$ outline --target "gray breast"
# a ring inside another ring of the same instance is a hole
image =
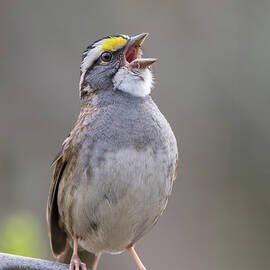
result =
[[[100,108],[95,114],[86,119],[86,134],[82,143],[79,155],[80,160],[84,160],[84,165],[80,173],[80,185],[76,191],[78,195],[73,208],[74,221],[81,220],[74,227],[74,231],[78,233],[81,237],[80,245],[91,252],[119,252],[123,250],[130,244],[136,241],[151,228],[164,209],[171,190],[173,176],[175,172],[177,153],[177,147],[175,138],[168,123],[150,97],[142,98],[133,97],[123,94],[114,93],[109,98],[110,102],[105,98],[97,101]]]
[[[87,138],[87,144],[90,149],[89,153],[92,157],[92,150],[95,149],[95,154],[99,155],[99,151],[103,150],[110,151],[117,151],[121,148],[132,146],[139,150],[149,146],[155,151],[161,148],[166,148],[170,144],[176,146],[175,142],[175,138],[168,123],[155,104],[150,96],[142,98],[125,94],[119,91],[119,93],[111,94],[105,98],[99,97],[100,101],[97,101],[97,105],[100,109],[86,120],[89,122]]]

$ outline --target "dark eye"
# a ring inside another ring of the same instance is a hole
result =
[[[112,53],[108,51],[106,51],[102,53],[101,56],[100,55],[102,61],[106,62],[110,62],[112,58]]]

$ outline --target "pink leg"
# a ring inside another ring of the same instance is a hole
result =
[[[95,259],[92,265],[92,270],[96,270],[97,268],[98,263],[100,259],[100,255],[96,255],[95,258]]]
[[[135,248],[134,250],[134,246],[132,246],[128,248],[129,253],[130,252],[139,268],[139,270],[146,270],[146,269],[145,267],[136,253]]]
[[[72,270],[78,270],[82,269],[83,270],[87,270],[86,265],[85,263],[81,262],[81,261],[78,255],[78,239],[76,236],[74,239],[73,250],[73,254],[70,262],[70,266],[69,269]]]

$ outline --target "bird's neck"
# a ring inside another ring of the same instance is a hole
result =
[[[108,90],[103,90],[93,91],[89,93],[82,98],[81,99],[81,107],[89,106],[98,107],[102,107],[114,104],[116,105],[125,104],[134,104],[143,102],[152,98],[148,95],[143,97],[137,97],[127,93],[117,90],[110,89]]]

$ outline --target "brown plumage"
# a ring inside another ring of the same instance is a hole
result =
[[[72,220],[67,216],[61,218],[59,212],[65,213],[65,211],[61,211],[58,206],[58,199],[59,185],[60,181],[64,181],[66,187],[70,187],[74,182],[72,176],[72,172],[76,163],[76,149],[72,144],[72,139],[75,140],[80,138],[83,126],[83,122],[86,116],[90,114],[94,110],[92,106],[88,106],[82,109],[77,121],[72,132],[62,145],[62,149],[56,157],[52,164],[54,167],[53,179],[51,185],[47,205],[47,219],[50,243],[53,254],[57,258],[59,262],[68,264],[70,262],[72,255],[72,241],[69,243],[72,238],[65,229],[64,222],[72,231]],[[82,260],[86,262],[87,267],[92,269],[97,257],[93,254],[84,250],[79,250],[79,255]],[[59,191],[64,195],[62,198],[66,197],[68,202],[71,202],[72,200],[72,193],[67,194],[64,190]],[[69,206],[67,206],[71,212],[71,204],[68,203]],[[62,177],[64,173],[65,177]]]

